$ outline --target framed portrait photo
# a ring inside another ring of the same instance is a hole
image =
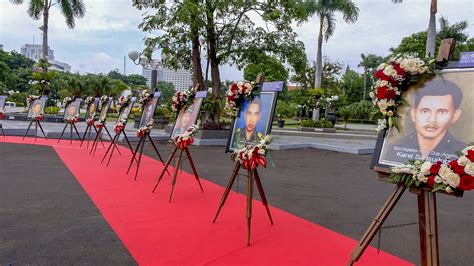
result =
[[[161,92],[155,92],[152,98],[147,101],[143,109],[140,121],[140,123],[139,127],[143,127],[153,120],[153,117],[156,110],[158,100],[161,95]]]
[[[101,109],[99,117],[99,121],[104,122],[106,121],[107,116],[111,103],[111,98],[109,98],[107,102],[103,104]]]
[[[278,91],[261,91],[260,96],[256,97],[251,101],[245,100],[238,112],[237,116],[234,120],[230,137],[229,135],[226,152],[232,152],[236,149],[239,149],[248,145],[253,145],[259,143],[258,133],[265,135],[269,134],[271,130]]]
[[[171,136],[172,139],[178,135],[183,133],[185,132],[192,126],[197,122],[203,100],[203,98],[199,98],[195,97],[192,104],[188,107],[187,108],[183,107],[180,111],[177,117]]]
[[[375,166],[387,168],[391,166],[406,164],[413,160],[428,160],[432,162],[442,161],[446,162],[457,158],[456,152],[460,151],[474,143],[474,68],[443,69],[438,76],[422,85],[419,89],[411,88],[402,95],[407,104],[399,107],[398,112],[400,116],[399,121],[400,130],[390,128],[379,134],[371,166]]]
[[[30,105],[28,110],[28,114],[27,116],[28,118],[32,118],[42,113],[43,113],[44,109],[45,106],[47,101],[47,97],[46,96],[42,96],[38,99],[35,99]]]
[[[86,107],[85,105],[86,111],[85,119],[93,119],[95,116],[96,115],[99,103],[99,98],[94,98],[94,100],[90,102]]]
[[[124,121],[128,120],[128,118],[130,114],[134,104],[136,100],[136,97],[132,97],[128,103],[127,106],[125,106],[121,113],[119,115],[116,122],[118,122],[117,123],[123,119],[126,120]]]
[[[80,98],[76,98],[76,99],[65,106],[64,115],[63,119],[66,120],[67,120],[79,114],[80,110],[80,106],[82,99]]]

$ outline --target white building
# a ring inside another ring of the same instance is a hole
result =
[[[193,85],[192,78],[192,74],[189,70],[181,69],[176,70],[159,67],[157,71],[157,81],[163,81],[172,83],[177,91],[186,91],[189,87]],[[143,68],[142,70],[142,74],[147,80],[147,85],[151,87],[151,69]]]
[[[35,61],[41,60],[42,56],[42,45],[40,44],[25,44],[25,45],[21,47],[21,54]],[[71,68],[69,64],[55,60],[54,59],[54,51],[48,47],[48,61],[51,65],[50,69],[55,70],[67,72],[70,71]]]

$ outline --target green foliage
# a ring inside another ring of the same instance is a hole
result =
[[[259,73],[264,73],[265,77],[265,81],[286,81],[288,78],[288,71],[285,67],[276,57],[272,56],[268,56],[264,55],[266,56],[262,56],[261,60],[258,60],[247,65],[244,69],[244,79],[250,81],[254,81]]]
[[[331,121],[329,121],[323,118],[322,118],[318,121],[314,121],[310,119],[305,119],[301,120],[301,127],[305,127],[320,128],[333,128],[334,126]]]
[[[164,105],[157,107],[155,114],[157,116],[162,116],[167,117],[169,118],[173,116],[173,112],[165,105]]]
[[[159,103],[162,104],[169,104],[173,95],[175,94],[175,88],[173,84],[169,82],[162,81],[158,81],[157,84],[157,90],[161,92],[161,96],[159,99]]]
[[[278,101],[277,103],[276,110],[275,114],[278,116],[279,115],[281,115],[282,118],[292,118],[297,116],[298,110],[298,105],[292,102]]]
[[[24,106],[24,105],[26,101],[26,97],[27,99],[28,93],[26,92],[19,92],[21,93],[16,93],[11,95],[7,97],[7,101],[15,102],[17,106]]]
[[[47,114],[56,114],[57,116],[58,112],[59,114],[60,108],[56,106],[48,106],[50,107],[46,107],[44,110],[44,113]]]
[[[364,76],[348,68],[342,78],[341,83],[345,96],[344,98],[347,99],[348,104],[360,101],[363,97],[364,83]],[[368,88],[366,93],[366,97],[369,97],[369,92],[370,88]]]
[[[373,106],[372,102],[364,100],[362,101],[356,102],[351,104],[347,106],[341,107],[339,110],[339,115],[347,120],[348,119],[369,120],[374,120],[373,114],[378,111],[376,107]]]

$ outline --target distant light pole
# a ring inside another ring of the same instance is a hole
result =
[[[133,50],[128,53],[128,57],[132,60],[135,65],[140,65],[145,68],[151,68],[151,84],[150,86],[152,91],[158,90],[157,89],[156,85],[157,81],[157,70],[161,63],[160,60],[156,59],[151,60],[151,62],[145,57],[140,53],[137,51]],[[164,55],[162,55],[162,60],[165,60]]]

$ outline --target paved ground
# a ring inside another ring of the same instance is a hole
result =
[[[0,265],[48,265],[92,264],[97,265],[132,265],[136,263],[101,214],[51,147],[0,143]]]
[[[0,143],[0,207],[0,235],[1,243],[14,238],[15,244],[0,244],[0,263],[14,254],[27,254],[30,262],[49,256],[80,258],[79,254],[98,264],[117,261],[121,264],[129,263],[129,256],[105,223],[78,184],[54,153],[46,148]],[[261,169],[260,173],[270,204],[308,220],[358,240],[394,186],[377,181],[373,172],[368,168],[371,157],[313,149],[274,151],[272,157],[276,164],[275,168]],[[474,192],[467,192],[463,198],[456,198],[443,195],[438,195],[438,205],[441,265],[474,265],[472,252],[474,229],[473,217]],[[226,186],[233,164],[221,147],[211,147],[199,146],[191,149],[199,174],[204,178],[221,185]],[[418,264],[418,225],[410,225],[403,227],[388,228],[382,231],[381,249]],[[407,191],[385,224],[389,226],[417,222],[416,197]],[[165,142],[159,142],[159,148],[166,157],[172,148]],[[96,249],[85,250],[84,243],[91,242]],[[244,192],[244,178],[240,179],[239,191]],[[151,147],[147,146],[146,153],[153,156]],[[38,206],[47,206],[37,214]],[[44,248],[49,248],[51,252],[39,252]],[[23,233],[26,227],[32,230]],[[36,197],[30,193],[40,193]]]

